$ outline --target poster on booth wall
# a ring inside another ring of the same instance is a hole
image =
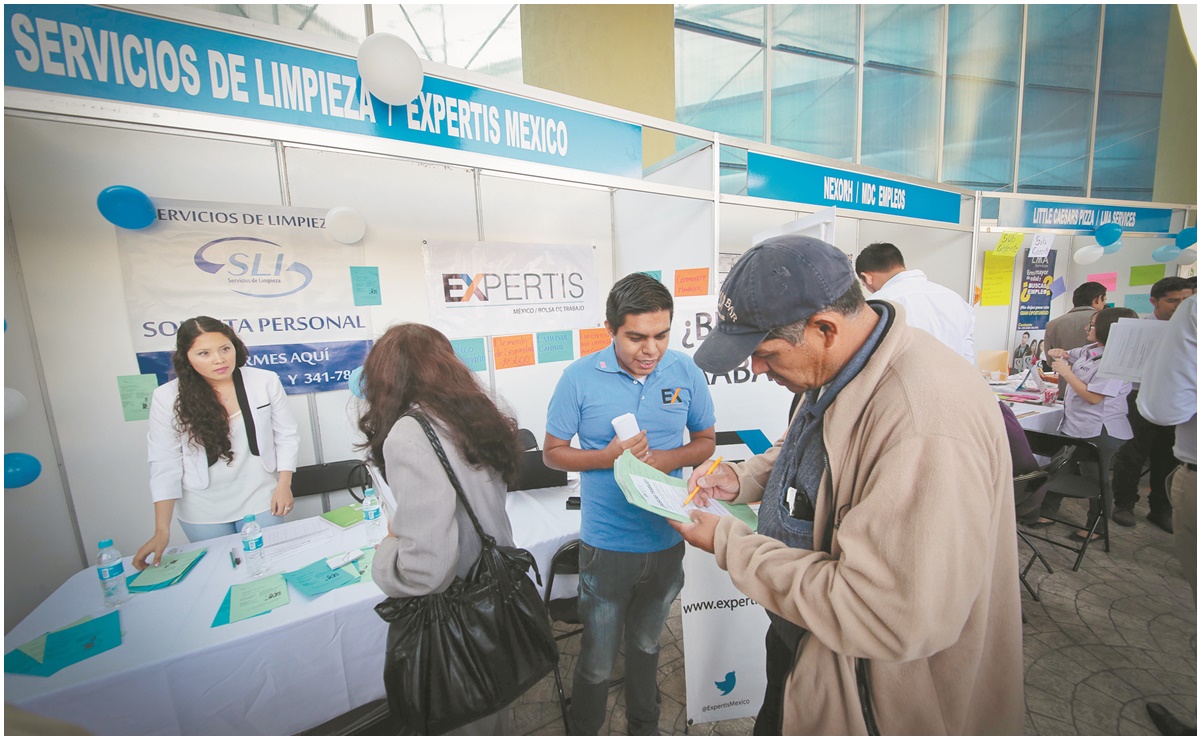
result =
[[[603,323],[603,297],[599,292],[594,249],[587,245],[541,245],[485,242],[427,242],[422,246],[428,302],[431,324],[451,338],[528,334],[544,330],[549,326],[559,329],[578,329],[598,327]]]
[[[372,336],[369,308],[356,306],[351,268],[364,264],[363,248],[336,243],[325,230],[325,209],[174,200],[154,198],[158,219],[142,230],[116,229],[134,348],[142,374],[156,374],[161,384],[174,376],[171,359],[180,322],[204,314],[230,325],[249,350],[247,365],[277,372],[287,393],[298,394],[346,388],[351,371],[362,364],[370,348]]]
[[[1023,373],[1032,366],[1046,359],[1044,338],[1045,330],[1020,330],[1015,333],[1013,348],[1010,357],[1010,375]]]
[[[1054,281],[1054,271],[1056,250],[1048,250],[1045,255],[1038,256],[1028,252],[1025,257],[1019,293],[1019,304],[1016,330],[1044,330],[1049,319],[1051,299],[1051,287]]]
[[[752,716],[758,713],[766,685],[764,637],[769,623],[764,609],[736,589],[726,572],[718,568],[713,556],[688,546],[684,561],[685,581],[681,596],[687,704],[686,715],[691,724]],[[716,452],[727,462],[738,462],[768,449],[786,431],[792,394],[784,387],[751,372],[749,360],[728,374],[706,374],[716,413]],[[716,295],[675,299],[670,348],[692,355],[716,324]]]

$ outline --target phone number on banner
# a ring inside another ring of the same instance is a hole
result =
[[[249,357],[246,366],[267,369],[277,373],[287,394],[301,394],[346,389],[353,370],[362,365],[372,345],[370,340],[347,342],[248,346]],[[138,360],[142,374],[157,374],[160,385],[174,377],[170,352],[139,353]]]

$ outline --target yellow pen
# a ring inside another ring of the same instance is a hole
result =
[[[707,476],[715,471],[722,461],[723,457],[719,456],[711,465],[705,474]],[[691,492],[685,500],[683,505],[688,505],[699,490],[701,485],[698,484]]]

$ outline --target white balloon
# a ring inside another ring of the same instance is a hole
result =
[[[396,35],[382,32],[370,34],[360,45],[357,59],[358,71],[365,89],[383,102],[393,105],[405,105],[412,101],[421,90],[424,78],[421,60],[409,44]]]
[[[326,215],[325,225],[332,238],[343,244],[354,244],[363,238],[366,230],[366,223],[364,217],[353,209],[343,206],[332,208]]]
[[[1197,261],[1198,255],[1197,250],[1193,248],[1182,249],[1180,253],[1174,260],[1177,264],[1186,265],[1193,264]]]
[[[1078,264],[1085,265],[1095,262],[1102,257],[1105,253],[1104,247],[1097,245],[1091,245],[1082,248],[1076,251],[1073,256],[1073,260]]]
[[[7,422],[19,417],[26,411],[28,404],[26,397],[20,392],[14,389],[5,387],[4,399],[5,421]]]

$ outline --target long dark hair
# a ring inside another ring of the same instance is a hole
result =
[[[367,441],[357,447],[368,450],[372,461],[386,476],[383,445],[395,422],[417,405],[450,429],[454,444],[471,466],[492,468],[501,474],[506,483],[514,483],[519,470],[520,451],[517,439],[517,424],[514,419],[502,413],[484,391],[473,374],[457,357],[448,339],[436,329],[421,324],[405,323],[391,327],[376,341],[363,366],[361,386],[367,406],[357,425]]]
[[[187,355],[196,339],[204,333],[220,333],[230,340],[236,351],[236,367],[240,368],[246,363],[248,355],[245,345],[227,324],[207,316],[199,316],[182,321],[176,336],[176,348],[171,358],[178,381],[178,394],[175,404],[176,428],[195,443],[205,449],[210,467],[220,458],[232,463],[233,455],[231,447],[228,415],[215,390],[192,366]]]

